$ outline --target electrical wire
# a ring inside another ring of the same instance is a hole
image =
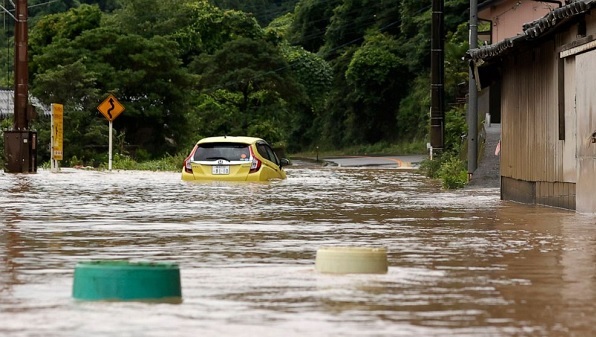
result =
[[[360,42],[364,40],[364,36],[362,36],[344,43],[329,50],[327,54],[332,54],[336,51],[346,47],[353,44]],[[217,90],[224,89],[232,85],[239,83],[239,81],[230,81],[217,86],[209,88],[209,92],[213,92]],[[402,20],[396,20],[389,23],[384,26],[377,29],[378,32],[382,32],[395,25],[401,24]],[[422,7],[412,15],[417,15],[421,13],[431,9],[431,5]],[[290,64],[287,66],[279,68],[271,71],[275,73],[287,70],[287,69],[292,67],[293,65]],[[259,75],[249,79],[248,81],[254,81],[266,75]],[[311,39],[322,37],[326,34],[324,32]],[[352,23],[348,25],[341,26],[338,28],[343,28],[351,26],[355,26]],[[374,16],[372,19],[364,22],[373,22],[377,20]],[[356,9],[348,13],[357,13],[359,10]],[[300,41],[302,42],[309,41],[304,39]],[[326,0],[329,1],[334,1],[332,0]]]

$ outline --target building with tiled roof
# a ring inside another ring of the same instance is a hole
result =
[[[0,89],[0,119],[7,118],[13,116],[14,112],[14,91],[6,89]],[[38,99],[31,97],[29,99],[29,103],[34,106],[37,114],[37,116],[51,117],[51,108],[42,104]]]
[[[596,213],[596,199],[593,194],[596,183],[596,93],[596,0],[578,0],[562,3],[547,14],[521,26],[521,33],[496,43],[467,51],[467,57],[480,88],[489,88],[498,103],[501,120],[500,174],[502,199],[574,209],[582,213]]]

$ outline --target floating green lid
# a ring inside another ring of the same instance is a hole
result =
[[[177,264],[142,262],[114,261],[99,261],[79,262],[75,268],[72,296],[76,299],[83,300],[138,301],[151,301],[180,303],[182,300],[179,268]]]

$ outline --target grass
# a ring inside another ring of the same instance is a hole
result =
[[[127,156],[120,156],[118,155],[113,158],[112,169],[129,170],[165,171],[176,171],[181,170],[184,160],[186,156],[182,154],[179,154],[175,156],[167,156],[161,159],[138,162]],[[101,164],[99,169],[107,169],[107,164]]]
[[[319,158],[338,156],[362,155],[366,156],[387,155],[398,155],[419,154],[426,153],[426,143],[420,142],[399,143],[399,144],[378,143],[373,145],[367,145],[353,146],[348,148],[332,150],[319,151],[318,155],[316,150],[290,154],[286,155],[290,158],[310,158],[314,159]],[[112,163],[112,169],[119,170],[135,170],[158,171],[180,171],[187,154],[180,154],[173,156],[167,156],[160,159],[137,162],[134,158],[126,155],[115,154]],[[96,167],[89,169],[108,170],[108,162],[100,164]],[[41,164],[40,167],[49,169],[51,163],[47,162]],[[62,162],[61,167],[68,167],[68,162]],[[72,164],[78,160],[70,160]]]
[[[287,155],[291,158],[320,158],[342,156],[371,156],[394,155],[426,154],[427,150],[425,141],[415,141],[413,142],[405,142],[394,144],[390,144],[383,142],[370,145],[358,145],[340,149],[314,149],[310,151],[305,151]]]
[[[132,170],[155,171],[170,171],[175,172],[182,169],[183,162],[186,157],[185,153],[173,156],[167,156],[161,159],[138,162],[129,156],[123,155],[115,154],[112,161],[112,169],[117,170]],[[95,167],[80,165],[72,166],[66,165],[69,163],[61,162],[60,167],[79,167],[87,169],[100,170],[108,170],[109,166],[107,162],[99,164],[99,166]],[[39,168],[50,169],[50,161],[40,164]]]

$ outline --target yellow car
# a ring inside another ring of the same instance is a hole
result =
[[[262,139],[253,137],[226,136],[202,138],[194,147],[184,162],[182,170],[182,180],[188,181],[199,180],[249,181],[266,181],[276,179],[286,179],[286,174],[282,167],[290,164],[286,158],[280,159],[268,143]]]

